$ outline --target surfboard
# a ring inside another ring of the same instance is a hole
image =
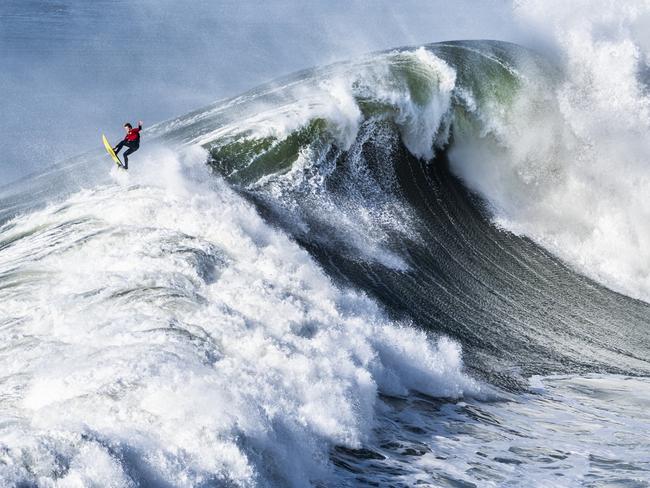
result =
[[[112,147],[103,133],[102,135],[102,139],[105,147],[107,151],[111,157],[118,166],[123,168],[123,165],[121,161],[118,156],[114,152]]]

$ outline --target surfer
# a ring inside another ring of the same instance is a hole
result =
[[[116,156],[125,145],[128,148],[123,155],[124,162],[123,160],[124,169],[128,169],[128,156],[139,149],[140,139],[140,132],[142,129],[142,121],[139,121],[137,128],[133,128],[131,124],[127,122],[123,125],[126,132],[126,136],[113,150]]]

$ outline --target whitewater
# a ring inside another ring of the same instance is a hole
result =
[[[537,378],[526,395],[507,393],[468,377],[457,342],[425,332],[408,322],[391,321],[376,303],[360,292],[336,286],[304,249],[262,220],[251,205],[225,185],[207,174],[203,153],[194,149],[180,159],[172,152],[161,152],[128,175],[113,171],[114,183],[85,190],[2,225],[2,429],[2,479],[10,485],[30,482],[40,486],[185,486],[257,485],[302,486],[311,483],[342,486],[382,482],[404,486],[479,481],[496,486],[507,480],[548,482],[549,470],[571,482],[587,477],[609,479],[615,470],[645,469],[647,458],[626,446],[647,443],[647,380],[613,376]],[[593,450],[604,430],[617,441]],[[623,462],[610,457],[615,448],[627,455]]]
[[[4,352],[3,411],[11,421],[3,424],[3,439],[14,442],[3,453],[2,478],[12,483],[31,478],[39,483],[53,476],[60,483],[97,482],[105,486],[122,486],[134,483],[168,483],[192,486],[224,477],[242,483],[279,477],[297,486],[308,481],[309,468],[325,455],[328,444],[358,445],[367,434],[379,390],[402,395],[413,387],[433,395],[459,397],[465,390],[479,392],[481,388],[461,372],[458,346],[445,339],[429,343],[425,333],[385,320],[375,304],[358,293],[337,290],[302,249],[264,223],[246,203],[221,184],[213,188],[184,178],[174,159],[162,163],[172,187],[128,182],[154,170],[153,163],[132,175],[116,175],[121,184],[86,191],[3,227],[3,336],[12,346]],[[36,464],[24,466],[26,455]],[[199,165],[197,179],[206,170]]]
[[[621,9],[577,1],[581,22],[555,2],[517,2],[515,10],[532,25],[544,18],[551,26],[555,55],[500,41],[450,41],[395,48],[298,72],[145,129],[143,144],[128,172],[117,169],[99,148],[0,188],[0,479],[5,486],[71,487],[354,486],[650,486],[650,226],[648,53],[640,28],[650,7],[639,1]]]

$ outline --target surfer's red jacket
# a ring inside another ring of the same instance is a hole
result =
[[[139,132],[142,128],[142,126],[138,126],[138,128],[133,128],[129,130],[125,138],[125,141],[130,142],[139,142],[140,136]]]

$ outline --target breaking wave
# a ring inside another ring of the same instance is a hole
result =
[[[3,188],[0,198],[0,363],[0,476],[11,484],[133,486],[288,486],[389,483],[411,485],[426,475],[440,483],[505,479],[502,464],[526,466],[518,475],[562,472],[576,447],[572,425],[561,432],[555,451],[540,448],[554,429],[527,432],[527,421],[544,417],[545,408],[570,409],[572,392],[586,386],[584,414],[599,420],[600,405],[616,388],[642,389],[644,380],[629,377],[649,374],[647,325],[650,313],[648,200],[646,94],[632,75],[617,72],[613,81],[586,63],[567,73],[527,49],[498,41],[447,42],[380,53],[355,61],[302,72],[155,127],[146,133],[150,151],[127,175],[114,170],[108,178],[99,152],[83,155],[43,177]],[[609,479],[605,464],[627,469],[600,451],[573,478]],[[482,461],[463,447],[476,439],[475,424],[493,450]],[[637,405],[623,405],[619,422],[648,425]],[[504,454],[498,436],[507,436],[516,448]],[[604,100],[614,89],[623,102],[615,106]],[[457,454],[473,457],[472,466],[452,461]],[[451,458],[446,464],[432,453],[438,448]],[[634,57],[620,45],[625,63]],[[528,468],[549,462],[549,471]],[[636,107],[634,120],[622,116]],[[643,459],[629,460],[643,470]]]

